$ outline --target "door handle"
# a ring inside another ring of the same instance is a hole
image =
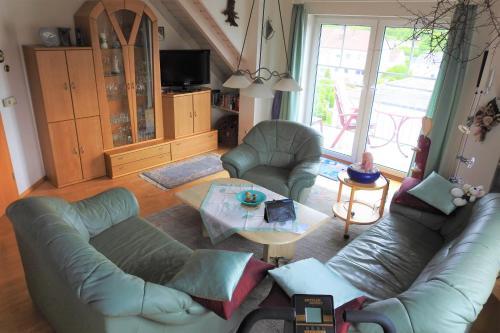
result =
[[[68,85],[65,81],[63,88],[64,86],[64,90],[68,90]]]
[[[76,89],[76,86],[74,82],[71,82],[70,84],[72,89]]]
[[[84,154],[85,150],[84,152],[84,147],[82,146],[80,146],[80,153],[83,154]]]
[[[73,154],[78,155],[78,151],[77,148],[74,147],[73,150]]]

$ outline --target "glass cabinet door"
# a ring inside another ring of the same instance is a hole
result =
[[[129,144],[133,142],[130,114],[130,109],[125,68],[128,65],[124,56],[123,48],[106,12],[103,12],[98,18],[97,23],[99,38],[101,55],[104,72],[106,94],[107,98],[111,128],[113,145],[118,146]]]
[[[142,141],[154,139],[156,137],[155,126],[154,96],[153,77],[152,37],[152,20],[144,13],[141,19],[133,50],[133,57],[135,72],[135,93],[137,128],[137,140]]]

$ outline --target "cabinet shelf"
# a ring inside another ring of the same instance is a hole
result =
[[[236,114],[239,114],[239,111],[237,110],[230,109],[225,107],[216,105],[211,105],[216,108],[217,108],[222,111],[228,112]]]

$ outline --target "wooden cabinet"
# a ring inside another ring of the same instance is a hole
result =
[[[52,122],[73,119],[74,115],[73,110],[69,79],[66,61],[66,52],[62,50],[60,51],[38,51],[35,55],[40,78],[40,84],[43,96],[43,102],[45,105],[46,117],[48,122]]]
[[[79,145],[75,123],[72,119],[66,121],[56,122],[48,124],[51,145],[54,158],[54,163],[57,174],[57,185],[74,183],[83,179],[79,152],[78,150]]]
[[[193,127],[194,129],[194,133],[200,133],[209,131],[211,128],[211,95],[209,91],[207,92],[201,93],[193,95],[193,109],[194,123]]]
[[[85,179],[90,179],[100,177],[105,174],[105,166],[103,162],[103,147],[101,135],[97,135],[101,132],[100,119],[97,115],[93,117],[83,118],[76,120],[76,125],[78,136],[78,144],[79,142],[78,150],[80,155],[83,177]],[[94,133],[94,135],[89,135],[87,134]]]
[[[92,47],[95,67],[99,106],[101,118],[104,150],[129,144],[164,138],[161,102],[161,92],[159,52],[159,42],[156,16],[153,12],[142,0],[118,0],[86,1],[75,14],[75,28],[80,30],[84,44]]]
[[[24,51],[34,110],[46,173],[50,181],[55,185],[59,187],[75,183],[84,180],[104,176],[105,172],[101,124],[92,49],[88,48],[48,48],[25,46]]]
[[[190,93],[181,93],[177,94],[173,93],[163,94],[163,113],[165,137],[169,139],[176,139],[210,131],[211,127],[211,94],[210,90],[203,90]]]

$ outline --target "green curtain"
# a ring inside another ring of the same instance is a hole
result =
[[[301,70],[301,65],[304,47],[306,23],[306,14],[304,8],[304,4],[294,4],[292,10],[289,44],[289,72],[294,79],[298,82],[300,82]],[[297,121],[298,115],[298,92],[284,92],[282,96],[280,111],[280,119]]]
[[[432,142],[430,149],[425,171],[425,177],[433,171],[439,172],[442,165],[443,154],[453,131],[457,130],[453,125],[459,105],[458,105],[462,91],[469,53],[474,24],[474,19],[476,11],[476,6],[472,5],[461,5],[455,12],[451,24],[452,29],[449,35],[446,47],[446,51],[441,64],[440,69],[429,105],[427,113],[427,117],[432,118],[433,128],[429,136]]]

